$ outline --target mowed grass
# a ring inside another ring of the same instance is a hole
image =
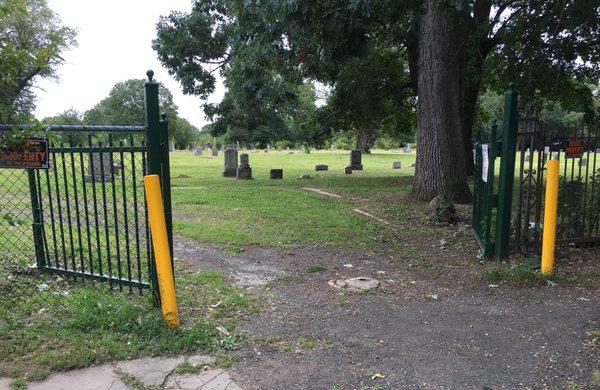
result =
[[[363,157],[364,170],[345,175],[343,169],[350,161],[350,153],[346,151],[314,151],[309,154],[297,151],[292,154],[272,150],[267,153],[261,151],[249,154],[254,180],[245,181],[222,177],[223,152],[217,157],[201,156],[185,151],[171,153],[172,175],[172,190],[175,232],[196,240],[232,245],[249,244],[287,246],[305,243],[328,243],[351,247],[368,248],[390,230],[380,223],[359,215],[353,210],[357,208],[380,217],[395,220],[411,218],[423,211],[422,204],[413,204],[409,197],[411,179],[415,169],[408,166],[415,162],[415,153],[408,154],[377,151]],[[280,167],[284,172],[284,180],[269,180],[269,170]],[[338,198],[318,194],[302,188],[315,188],[342,196]],[[315,172],[316,164],[327,164],[329,171]],[[393,161],[401,161],[402,169],[392,170]],[[315,179],[297,179],[302,175],[312,175]],[[181,174],[190,178],[178,178]]]

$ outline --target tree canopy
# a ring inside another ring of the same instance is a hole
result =
[[[357,129],[369,127],[374,133],[387,126],[399,135],[415,119],[414,106],[418,103],[418,155],[414,192],[416,198],[426,200],[438,195],[468,202],[470,195],[466,180],[472,165],[471,143],[480,92],[490,90],[501,94],[514,82],[526,102],[542,97],[558,101],[568,109],[586,112],[588,120],[594,115],[591,85],[597,85],[600,74],[600,8],[597,2],[586,0],[559,2],[548,0],[482,0],[451,2],[432,0],[388,0],[333,2],[314,0],[295,0],[283,2],[228,0],[201,0],[195,2],[191,13],[174,13],[160,19],[153,45],[161,61],[181,83],[184,91],[204,98],[214,90],[217,71],[224,77],[228,92],[222,104],[206,107],[209,114],[223,117],[221,131],[241,132],[250,129],[271,137],[287,130],[278,116],[286,103],[295,99],[290,86],[314,79],[332,86],[333,92],[326,107],[317,111],[311,124],[321,135],[334,125]]]
[[[144,125],[146,121],[144,103],[144,79],[130,79],[115,84],[107,97],[103,99],[92,108],[85,112],[83,116],[83,123],[92,125]],[[186,148],[197,139],[198,130],[186,120],[178,116],[178,109],[173,100],[173,95],[163,84],[159,83],[159,105],[161,113],[165,113],[169,122],[169,136],[179,148]],[[65,114],[69,114],[68,110],[58,117],[65,120]]]
[[[0,123],[17,122],[29,116],[35,107],[35,98],[32,87],[37,78],[55,78],[57,67],[64,62],[62,55],[64,51],[76,44],[76,32],[71,28],[62,25],[60,19],[48,6],[45,0],[4,0],[0,4],[0,69]]]

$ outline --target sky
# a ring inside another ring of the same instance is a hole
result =
[[[161,15],[167,15],[170,10],[190,11],[191,7],[191,0],[107,0],[100,1],[78,0],[48,0],[48,5],[61,17],[63,24],[75,28],[78,32],[78,46],[64,53],[65,63],[58,68],[59,80],[38,80],[37,85],[37,108],[35,114],[38,119],[54,115],[70,108],[83,112],[91,108],[108,94],[112,86],[117,82],[133,78],[146,78],[146,70],[151,69],[155,72],[154,80],[164,83],[173,94],[175,103],[179,108],[179,115],[199,128],[207,123],[201,107],[202,101],[197,97],[183,94],[179,85],[160,64],[155,53],[151,47],[151,42],[155,36],[155,25]],[[224,92],[224,88],[220,82],[214,94],[209,97],[208,102],[220,102]]]

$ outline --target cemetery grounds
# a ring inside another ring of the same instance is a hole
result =
[[[415,153],[375,151],[362,157],[365,169],[345,176],[342,169],[349,163],[348,151],[289,152],[285,151],[249,152],[254,180],[242,181],[222,177],[223,158],[183,151],[171,152],[176,288],[183,328],[166,330],[156,309],[152,308],[150,294],[109,291],[106,285],[40,274],[28,266],[31,260],[6,257],[0,269],[0,377],[40,379],[53,372],[142,356],[208,353],[217,356],[217,365],[228,368],[234,380],[244,388],[367,388],[544,388],[590,388],[600,386],[600,275],[597,250],[568,247],[559,249],[555,277],[542,279],[536,271],[538,259],[513,253],[509,263],[499,264],[483,260],[470,230],[470,206],[457,206],[461,221],[453,226],[436,226],[429,221],[427,206],[410,198]],[[377,278],[380,287],[366,292],[354,292],[334,287],[336,281],[359,276]],[[283,168],[284,180],[269,180],[270,168]],[[314,172],[315,164],[328,164],[329,171]],[[0,248],[7,247],[7,236],[0,235]],[[393,161],[401,161],[402,169],[392,170]],[[302,175],[313,175],[315,179],[297,179]]]

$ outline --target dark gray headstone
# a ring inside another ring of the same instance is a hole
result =
[[[217,157],[219,152],[220,151],[216,148],[213,148],[212,151],[212,155],[213,157]]]
[[[328,170],[328,166],[324,164],[319,164],[315,166],[315,170],[318,171],[326,171]]]
[[[201,148],[196,148],[195,153],[195,155],[202,155],[203,153],[203,149]]]
[[[352,172],[353,170],[351,166],[346,166],[344,169],[344,173],[347,174],[352,174]]]
[[[271,169],[270,172],[270,179],[283,179],[283,169]]]
[[[240,164],[237,169],[237,179],[248,180],[248,179],[252,179],[252,170],[249,164],[249,159],[248,154],[244,153],[240,155]]]
[[[394,161],[392,165],[392,169],[401,169],[401,162],[395,161]]]
[[[91,153],[88,162],[88,166],[87,173],[85,180],[89,182],[97,182],[106,181],[104,182],[112,181],[112,173],[118,174],[118,170],[115,170],[113,156],[112,158],[112,153],[108,153]]]
[[[224,151],[224,166],[223,177],[236,177],[237,173],[238,163],[238,151],[234,148],[229,148]]]
[[[356,149],[358,150],[352,150],[351,153],[350,165],[353,171],[354,170],[361,170],[363,169],[362,160],[362,154],[361,150]]]

